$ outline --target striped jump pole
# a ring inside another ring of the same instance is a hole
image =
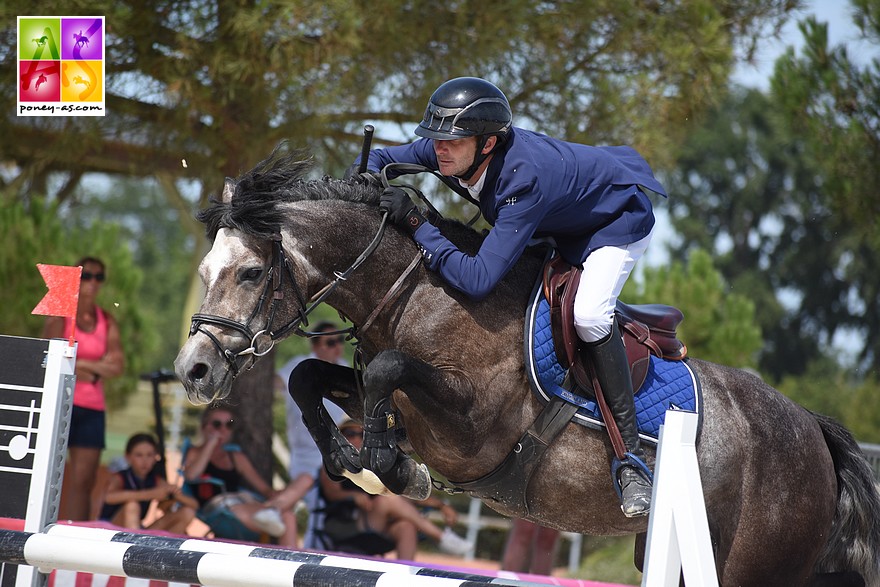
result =
[[[367,587],[482,587],[490,583],[524,586],[536,584],[385,562],[226,543],[151,536],[122,532],[103,531],[92,534],[95,539],[71,536],[66,530],[74,526],[52,526],[49,533],[34,533],[0,530],[0,562],[32,566],[45,573],[55,570],[70,570],[134,578],[218,587],[240,587],[254,585],[269,587],[315,587],[322,586]],[[102,529],[79,528],[77,530],[98,530]]]

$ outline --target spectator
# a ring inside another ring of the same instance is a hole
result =
[[[261,478],[248,458],[237,446],[230,443],[235,423],[231,412],[225,407],[214,405],[207,408],[202,417],[201,431],[203,442],[188,449],[184,458],[184,478],[189,490],[199,503],[198,517],[211,527],[217,537],[256,540],[262,531],[276,538],[281,545],[295,547],[297,538],[296,518],[292,508],[311,487],[312,482],[293,482],[280,492],[276,492]],[[249,485],[258,495],[244,489],[245,484]]]
[[[139,433],[130,437],[126,446],[125,457],[128,467],[112,475],[108,480],[103,497],[104,503],[99,518],[121,527],[139,529],[143,527],[143,521],[152,502],[159,502],[164,514],[146,528],[184,534],[189,523],[193,520],[198,503],[193,497],[185,495],[180,488],[168,482],[154,472],[155,466],[159,459],[157,442],[151,434]]]
[[[396,495],[369,495],[349,480],[338,482],[331,480],[326,470],[322,468],[319,475],[319,493],[324,514],[320,522],[323,526],[313,528],[316,540],[324,536],[341,550],[357,552],[346,548],[346,542],[358,548],[358,535],[371,532],[386,538],[396,551],[397,559],[414,560],[417,550],[419,533],[436,542],[441,551],[460,556],[466,554],[472,547],[471,543],[454,533],[451,528],[457,517],[456,511],[449,505],[434,497],[430,497],[419,504],[437,508],[443,513],[446,527],[442,530],[424,516],[409,499]],[[349,418],[340,425],[340,430],[355,448],[361,449],[364,427]],[[305,547],[321,547],[307,543]]]
[[[315,336],[310,339],[311,350],[310,354],[297,356],[289,360],[278,370],[276,383],[283,392],[286,408],[288,447],[290,451],[289,476],[293,481],[304,475],[311,477],[314,483],[315,476],[323,464],[321,455],[302,420],[301,411],[288,392],[288,380],[293,369],[302,361],[311,358],[346,366],[346,362],[342,359],[343,349],[343,337],[339,335]],[[324,406],[333,421],[339,422],[346,418],[345,412],[333,403],[325,400]],[[337,325],[328,321],[323,321],[316,324],[313,331],[319,333],[338,331]]]
[[[59,519],[80,520],[94,519],[98,512],[91,509],[91,499],[100,462],[101,451],[105,448],[105,432],[106,424],[104,380],[123,374],[124,359],[118,326],[114,318],[97,304],[97,298],[106,277],[105,265],[101,260],[86,256],[77,263],[82,269],[75,329],[75,337],[78,343],[75,367],[76,380],[68,439],[68,453],[65,465],[59,509]],[[68,317],[47,317],[43,332],[43,338],[69,338],[75,323]]]
[[[501,569],[517,572],[524,572],[541,575],[551,575],[558,544],[560,532],[554,529],[545,527],[523,519],[515,518],[512,522],[501,565]]]

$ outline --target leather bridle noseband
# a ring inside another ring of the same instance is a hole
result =
[[[243,356],[250,356],[254,361],[270,352],[276,341],[301,324],[308,324],[307,316],[313,308],[307,306],[303,295],[294,277],[290,263],[283,248],[281,234],[271,236],[272,250],[272,265],[267,273],[265,286],[256,306],[246,322],[240,322],[221,316],[197,313],[191,317],[190,337],[199,332],[208,337],[221,355],[225,359],[234,378],[242,370],[237,360]],[[285,275],[289,278],[298,299],[299,307],[295,318],[277,330],[271,330],[278,305],[284,297],[283,288]],[[203,326],[210,325],[237,331],[250,341],[249,346],[237,351],[224,347],[216,336]],[[270,296],[268,313],[265,325],[254,333],[251,324],[261,312]],[[263,336],[267,337],[270,344],[263,350],[258,350],[258,339]]]

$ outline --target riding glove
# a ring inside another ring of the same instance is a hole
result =
[[[390,220],[402,228],[406,229],[410,234],[414,234],[416,230],[419,226],[427,221],[410,198],[406,191],[401,188],[393,186],[389,186],[381,193],[379,211],[382,212],[388,212]]]
[[[359,164],[352,164],[345,172],[343,178],[344,180],[365,185],[370,185],[378,187],[383,187],[381,174],[374,172],[365,172],[361,173],[359,170]]]

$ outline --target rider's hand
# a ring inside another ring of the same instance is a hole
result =
[[[410,234],[414,233],[419,226],[426,221],[425,217],[422,215],[405,190],[401,188],[393,186],[389,186],[381,193],[379,211],[382,212],[388,212],[390,220],[399,226],[408,230]]]
[[[343,178],[344,180],[365,185],[370,185],[378,187],[383,187],[381,174],[369,171],[361,173],[359,170],[359,164],[352,164],[345,172]]]

